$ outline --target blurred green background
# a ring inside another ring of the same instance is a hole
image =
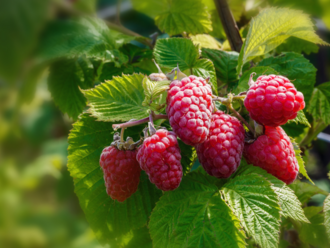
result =
[[[42,34],[51,20],[71,18],[74,13],[68,13],[63,6],[68,6],[77,12],[100,17],[118,23],[118,6],[115,0],[70,0],[65,1],[27,0],[0,0],[0,192],[0,247],[9,248],[69,247],[92,248],[101,247],[95,239],[81,209],[73,188],[73,182],[66,168],[67,156],[67,138],[73,122],[67,115],[63,115],[55,105],[47,88],[47,71],[42,74],[31,72],[30,65]],[[328,0],[271,0],[267,1],[257,0],[231,0],[235,13],[239,12],[238,25],[242,28],[264,5],[279,6],[288,6],[304,10],[313,17],[320,36],[326,41],[330,41],[330,9]],[[306,167],[311,177],[320,188],[330,192],[330,187],[327,173],[330,169],[330,143],[320,139],[315,141],[312,149],[306,157]],[[146,37],[156,32],[163,37],[151,18],[134,10],[130,1],[122,0],[120,6],[120,23],[126,27]],[[304,55],[317,67],[317,84],[329,81],[330,75],[330,49],[322,46],[318,52]],[[312,205],[321,205],[325,197],[318,195],[313,198]],[[330,133],[329,126],[325,133]]]

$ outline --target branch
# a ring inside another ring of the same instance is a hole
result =
[[[239,53],[243,44],[243,42],[239,32],[239,30],[232,14],[229,8],[228,4],[226,0],[214,0],[220,19],[229,42],[232,50],[237,52]]]

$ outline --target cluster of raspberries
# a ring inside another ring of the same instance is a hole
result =
[[[260,167],[288,184],[294,181],[298,173],[298,165],[292,144],[283,129],[279,126],[296,117],[299,110],[303,109],[305,105],[302,93],[297,91],[287,78],[280,76],[271,75],[259,77],[255,83],[251,86],[244,101],[244,105],[249,112],[252,119],[264,126],[264,133],[252,143],[244,143],[245,135],[244,127],[237,118],[215,109],[212,100],[212,92],[211,87],[206,80],[195,76],[186,77],[181,80],[175,80],[171,82],[166,101],[167,105],[166,110],[173,132],[162,129],[157,130],[149,137],[145,138],[143,143],[138,149],[130,150],[120,150],[113,146],[106,147],[101,154],[100,163],[104,176],[107,192],[112,198],[122,202],[133,194],[138,187],[141,170],[145,171],[150,181],[163,191],[174,190],[179,186],[182,178],[181,154],[177,139],[177,135],[185,143],[196,148],[199,161],[207,173],[218,178],[227,178],[235,172],[240,164],[242,155],[246,158],[247,162]]]

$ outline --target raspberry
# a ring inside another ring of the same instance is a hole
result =
[[[250,88],[244,101],[245,108],[250,112],[250,117],[262,125],[276,127],[285,124],[288,120],[296,118],[297,112],[305,107],[304,97],[302,93],[297,91],[293,84],[286,77],[273,75],[267,76],[260,76],[254,84]]]
[[[212,176],[219,178],[228,178],[238,167],[240,163],[243,151],[244,143],[244,129],[241,123],[236,118],[226,114],[221,111],[217,111],[212,115],[211,126],[209,130],[209,134],[205,142],[196,146],[198,158],[206,172]]]
[[[295,154],[293,146],[289,138],[285,132],[281,127],[269,127],[265,126],[265,133],[257,138],[258,139],[251,144],[245,144],[245,146],[243,154],[249,164],[260,167],[284,182],[288,184],[292,183],[296,178],[298,173],[299,168],[297,160]]]
[[[211,86],[202,78],[194,76],[190,76],[182,79],[181,81],[175,80],[171,82],[167,98],[167,106],[166,111],[168,115],[170,124],[174,131],[183,142],[189,145],[195,146],[196,145],[202,143],[206,140],[209,130],[212,110],[213,112],[212,93]]]
[[[172,132],[163,129],[159,129],[152,136],[145,139],[142,146],[138,149],[137,158],[141,167],[149,176],[149,180],[153,183],[160,189],[164,191],[174,190],[179,186],[182,178],[182,167],[180,162],[181,158],[180,151],[177,140],[176,135]]]
[[[111,146],[104,148],[101,154],[100,161],[100,165],[103,171],[107,194],[113,199],[122,202],[129,198],[132,194],[136,192],[139,183],[141,170],[139,165],[136,159],[137,150],[118,150],[115,146]]]

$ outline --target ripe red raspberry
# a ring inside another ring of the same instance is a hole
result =
[[[293,146],[289,138],[285,132],[281,127],[269,127],[265,126],[265,133],[257,138],[258,139],[251,144],[245,144],[244,152],[243,154],[249,164],[260,167],[264,169],[269,173],[273,175],[287,184],[291,183],[296,179],[299,169],[298,163],[295,154]]]
[[[152,136],[145,139],[142,146],[138,149],[137,158],[141,167],[149,176],[149,180],[153,183],[160,189],[164,191],[174,190],[179,186],[182,178],[182,167],[180,162],[181,158],[180,151],[177,140],[176,135],[172,132],[163,129],[159,129]]]
[[[221,111],[217,111],[212,115],[211,126],[209,130],[209,134],[205,142],[196,146],[198,158],[206,172],[212,176],[220,178],[228,178],[237,169],[240,164],[244,145],[244,129],[241,123],[236,118],[226,114]]]
[[[183,142],[189,145],[195,146],[196,145],[202,143],[206,140],[209,130],[212,110],[213,112],[212,93],[211,86],[204,79],[191,75],[193,76],[186,77],[181,80],[175,80],[171,82],[167,98],[167,106],[166,111],[168,115],[170,124],[174,131]]]
[[[267,76],[260,76],[254,84],[250,88],[244,101],[244,105],[250,113],[250,117],[262,125],[276,127],[285,124],[288,120],[296,118],[297,112],[305,107],[304,97],[302,93],[297,91],[293,84],[286,77],[273,75]]]
[[[139,165],[136,159],[137,150],[118,150],[115,146],[111,146],[104,148],[101,154],[100,161],[100,165],[103,171],[104,175],[104,179],[106,187],[107,193],[112,199],[122,202],[129,198],[132,194],[136,192],[140,180],[140,176],[141,170]]]

